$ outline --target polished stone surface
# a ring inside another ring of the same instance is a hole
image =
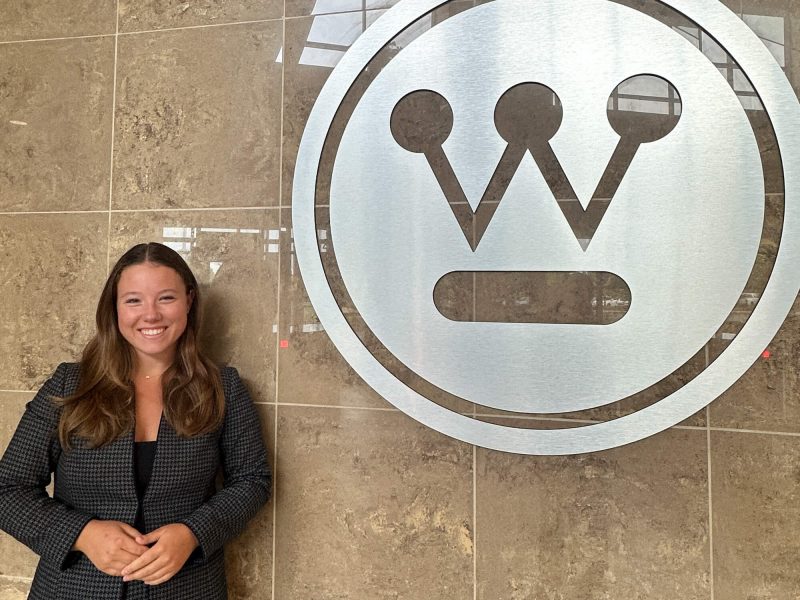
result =
[[[0,212],[17,211],[95,210],[108,208],[114,53],[114,39],[102,38],[0,45],[0,136],[4,142],[0,145]]]
[[[3,575],[18,577],[32,577],[39,557],[22,544],[4,532],[0,532],[0,589],[3,590]],[[0,456],[4,452],[25,409],[25,404],[33,398],[33,393],[18,393],[0,392]],[[4,597],[0,590],[0,599]]]
[[[766,431],[800,433],[800,380],[798,366],[800,362],[800,302],[799,298],[783,326],[768,347],[769,358],[760,357],[749,370],[710,407],[711,426]]]
[[[277,323],[278,255],[277,237],[279,210],[232,211],[123,212],[111,214],[111,265],[127,249],[137,243],[156,241],[170,245],[183,255],[201,285],[205,307],[205,325],[201,339],[210,357],[217,362],[235,366],[247,383],[255,401],[273,402],[275,393],[275,361],[276,343],[274,329]]]
[[[225,547],[226,573],[228,584],[228,600],[272,600],[272,571],[273,523],[274,501],[270,501],[262,508],[248,525],[246,529]],[[271,467],[275,471],[275,406],[258,405],[262,428],[269,454]]]
[[[113,208],[177,208],[266,206],[278,204],[281,106],[281,65],[276,61],[282,42],[282,22],[265,23],[183,30],[120,37],[117,80]]]
[[[71,0],[67,2],[56,0],[4,0],[2,8],[2,19],[0,19],[0,41],[24,40],[89,35],[114,34],[116,24],[116,0]]]
[[[280,330],[278,384],[279,388],[278,403],[317,404],[344,406],[386,408],[391,406],[367,385],[350,367],[330,340],[316,315],[304,287],[294,251],[291,235],[291,210],[284,208],[282,212],[281,251]],[[327,242],[320,240],[323,245]]]
[[[797,568],[800,545],[797,529],[800,518],[800,478],[797,473],[800,462],[800,438],[719,432],[711,432],[711,466],[713,493],[714,582],[715,598],[722,600],[794,600],[800,589],[800,572]]]
[[[704,432],[670,430],[643,442],[609,451],[569,457],[524,457],[477,449],[477,597],[481,600],[532,600],[542,598],[568,598],[576,600],[633,598],[703,600],[709,598],[709,568],[706,437]]]
[[[399,0],[286,0],[286,17],[293,17],[335,13],[352,12],[362,16],[376,9],[385,9],[397,4]]]
[[[298,150],[307,119],[321,89],[335,65],[341,57],[345,48],[325,52],[318,58],[305,47],[315,21],[313,17],[294,19],[287,19],[285,25],[285,44],[283,50],[284,72],[284,113],[282,173],[281,205],[291,205],[291,195],[295,164]],[[324,22],[325,17],[318,17],[317,23]],[[339,32],[332,24],[331,29],[335,32]],[[307,56],[301,62],[304,52]]]
[[[711,426],[786,432],[799,432],[797,419],[800,414],[800,401],[797,396],[797,358],[800,354],[800,303],[796,301],[786,320],[775,337],[765,349],[769,354],[755,360],[753,366],[716,401],[710,406]],[[783,220],[784,197],[780,195],[767,195],[766,202],[764,237],[759,251],[759,259],[741,300],[721,329],[721,335],[737,333],[760,296],[771,275],[771,268],[778,250]],[[718,336],[708,346],[711,360],[726,349],[730,341]]]
[[[0,576],[0,600],[26,600],[30,588],[30,582],[24,579],[8,578]]]
[[[22,215],[0,215],[0,245],[4,259],[0,264],[3,301],[0,308],[0,390],[37,390],[60,362],[75,360],[94,331],[94,316],[98,297],[106,277],[107,233],[107,214],[82,214]]]
[[[238,22],[281,18],[283,14],[283,2],[279,0],[201,0],[190,2],[176,2],[168,0],[119,0],[119,31],[124,32],[220,24]]]
[[[120,0],[112,203],[109,216],[114,37],[0,45],[0,212],[101,211],[95,214],[0,215],[0,348],[3,358],[0,390],[35,390],[61,361],[75,359],[93,331],[94,308],[108,264],[134,243],[150,239],[170,243],[186,255],[202,284],[209,316],[204,340],[213,359],[237,366],[257,403],[273,463],[277,495],[225,549],[230,597],[238,600],[333,599],[628,600],[797,600],[798,512],[800,301],[762,358],[708,410],[712,427],[777,433],[711,432],[711,490],[705,429],[672,429],[647,440],[610,451],[571,457],[523,457],[472,448],[416,423],[378,396],[347,364],[321,327],[304,289],[292,247],[291,193],[295,158],[308,115],[330,72],[350,45],[397,0]],[[9,0],[0,23],[0,40],[115,33],[116,2]],[[558,298],[529,287],[490,290],[455,280],[436,290],[436,301],[458,319],[506,317],[516,289],[541,302],[546,314],[568,316],[592,301],[579,290],[560,290]],[[758,33],[800,90],[800,5],[792,0],[723,0]],[[764,111],[749,110],[749,116],[764,156],[768,235],[745,297],[720,332],[735,331],[769,276],[782,203],[779,159]],[[575,414],[565,423],[481,409],[479,419],[520,427],[555,428],[575,425],[575,419],[607,420],[629,413],[688,376],[675,374],[639,399]],[[20,600],[26,596],[37,557],[7,535],[0,533],[0,600]],[[31,392],[0,392],[0,449],[4,448]],[[433,22],[485,1],[461,0],[435,12]],[[618,0],[657,17],[666,13],[655,0]],[[369,346],[406,381],[412,380],[355,324]],[[710,360],[728,345],[719,337],[708,345]],[[705,409],[683,424],[705,427]],[[321,250],[334,251],[328,230],[320,235]],[[456,401],[451,407],[471,415],[478,407]],[[454,400],[428,389],[443,405]]]
[[[278,467],[275,598],[331,598],[357,600],[368,598],[467,598],[472,596],[472,447],[436,434],[395,411],[278,407]]]

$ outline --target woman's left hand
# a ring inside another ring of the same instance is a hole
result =
[[[135,538],[136,543],[152,547],[122,570],[123,581],[142,580],[145,584],[154,585],[166,582],[178,572],[198,545],[196,537],[186,525],[178,523],[164,526],[145,535],[141,535]]]

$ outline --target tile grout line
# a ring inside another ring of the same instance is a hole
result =
[[[186,208],[165,208],[143,209],[111,209],[110,213],[129,213],[152,212],[183,212],[244,211],[279,210],[281,206],[273,206],[265,207],[253,206],[251,207],[208,207]],[[86,214],[97,214],[109,212],[108,208],[100,210],[51,211],[0,211],[0,216],[33,215]]]
[[[706,406],[706,419],[707,425],[706,429],[707,451],[707,477],[708,499],[709,557],[709,570],[710,576],[709,580],[710,586],[710,600],[714,600],[714,569],[713,530],[713,513],[712,490],[711,455],[711,437],[710,414],[710,407]]]
[[[213,211],[248,211],[279,210],[281,206],[243,206],[241,207],[204,207],[166,208],[136,209],[113,209],[112,212],[117,213],[155,212],[181,212],[204,211],[210,212]]]
[[[63,41],[87,39],[96,39],[121,35],[124,36],[133,36],[133,35],[201,29],[225,27],[275,22],[283,19],[283,17],[278,17],[267,19],[258,19],[242,21],[234,21],[222,23],[213,23],[180,27],[174,27],[155,29],[140,30],[121,32],[119,30],[119,11],[117,5],[116,26],[116,31],[113,33],[103,33],[69,36],[65,36],[11,40],[0,41],[0,45],[3,45],[57,41]]]
[[[708,403],[705,408],[707,455],[707,491],[708,513],[709,564],[709,586],[710,600],[714,600],[714,576],[713,553],[713,529],[712,494],[711,455],[711,431],[712,427],[711,418],[711,407]],[[708,344],[705,344],[704,349],[706,368],[710,365],[710,353]]]
[[[113,189],[114,162],[115,126],[117,71],[119,31],[119,0],[116,1],[116,17],[114,41],[114,60],[112,88],[111,134],[110,153],[109,190],[108,209],[107,232],[107,245],[106,270],[107,276],[110,271],[111,241],[111,225]]]
[[[740,433],[762,435],[771,435],[785,437],[800,437],[800,432],[789,432],[771,431],[763,430],[743,429],[720,427],[709,427],[710,431],[733,433]]]
[[[276,315],[277,333],[275,341],[276,352],[275,369],[275,404],[273,429],[275,438],[274,452],[273,495],[273,503],[271,583],[271,600],[275,600],[276,585],[277,515],[277,493],[278,447],[278,421],[279,405],[278,401],[280,386],[279,379],[281,356],[280,340],[281,336],[282,310],[281,302],[283,279],[282,253],[278,251],[278,275]],[[278,187],[278,243],[280,248],[283,224],[283,150],[285,90],[286,36],[286,0],[283,4],[283,13],[281,22],[282,32],[281,47],[284,53],[284,58],[281,62],[280,117]]]
[[[279,21],[283,21],[283,17],[276,17],[268,19],[258,19],[242,21],[234,21],[222,23],[215,23],[196,25],[192,25],[181,27],[172,27],[157,29],[139,30],[122,32],[118,35],[128,36],[166,32],[215,28],[219,28],[229,26],[237,26],[266,23],[270,23]]]
[[[710,428],[710,431],[788,437],[800,437],[800,432],[786,432],[737,428],[714,427],[689,425],[676,425],[667,429],[705,431]],[[283,402],[272,403],[262,402],[256,404],[279,405],[284,407],[303,408],[337,409],[371,411],[402,412],[397,407],[379,407],[348,405],[315,404],[307,403]],[[485,413],[477,413],[474,416],[504,418],[522,420],[573,423],[598,424],[605,421],[569,419],[552,417],[548,418],[543,417],[510,416],[496,415]]]
[[[477,448],[473,443],[472,448],[472,502],[473,534],[473,600],[477,600],[477,474],[476,470],[477,462]]]
[[[352,410],[382,412],[403,412],[394,407],[379,407],[348,405],[341,405],[319,404],[288,402],[264,402],[254,401],[254,404],[266,406],[299,408],[330,409]],[[763,430],[740,428],[718,427],[683,425],[676,425],[667,429],[721,432],[728,433],[788,437],[800,437],[800,432],[791,432]],[[535,417],[515,416],[506,417],[499,415],[476,413],[474,416],[503,418],[536,421],[595,424],[604,422],[600,421]],[[0,389],[0,393],[36,394],[39,389]]]
[[[58,41],[63,41],[87,39],[96,39],[114,36],[114,33],[107,33],[105,34],[92,34],[77,36],[67,36],[47,38],[39,38],[15,40],[0,41],[0,45],[4,45],[41,42]]]
[[[7,216],[11,217],[16,216],[45,215],[79,214],[104,214],[109,211],[106,209],[100,209],[96,210],[70,211],[0,211],[0,216]]]
[[[316,13],[312,13],[303,15],[294,15],[284,17],[288,20],[293,20],[339,15],[348,14],[371,13],[381,11],[385,12],[391,8],[391,7],[362,8],[357,9]]]

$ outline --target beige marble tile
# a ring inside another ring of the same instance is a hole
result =
[[[243,532],[228,544],[225,549],[226,569],[228,584],[228,599],[233,600],[271,600],[272,594],[273,501],[269,501],[258,513]],[[275,440],[275,406],[257,405],[259,412],[270,458],[270,462],[274,472]]]
[[[783,194],[785,190],[780,151],[771,122],[766,112],[762,110],[748,110],[747,115],[756,137],[761,157],[765,189],[767,194]]]
[[[12,437],[18,423],[24,412],[26,403],[33,399],[35,394],[32,392],[0,392],[0,455],[5,450]]]
[[[721,0],[724,5],[725,5],[738,15],[741,15],[742,10],[741,9],[742,0]]]
[[[301,282],[298,278],[288,285],[284,282],[281,289],[281,339],[287,347],[280,348],[279,388],[278,401],[284,403],[385,408],[392,407],[367,385],[346,362],[323,329],[316,329],[321,327]]]
[[[468,598],[472,596],[472,448],[438,434],[395,412],[348,409],[278,407],[278,471],[276,547],[276,598],[318,598],[348,600],[371,598]]]
[[[119,44],[113,208],[182,208],[278,205],[282,64],[276,62],[282,41],[282,22],[273,22],[120,36]]]
[[[30,582],[24,579],[10,578],[0,576],[0,600],[25,600],[30,590]]]
[[[111,213],[111,264],[130,247],[137,243],[155,241],[167,244],[180,251],[200,283],[204,305],[204,329],[201,339],[210,357],[217,362],[237,366],[255,401],[274,402],[276,341],[273,329],[277,321],[278,259],[277,242],[270,242],[270,236],[276,236],[279,225],[279,211],[263,210],[149,212]]]
[[[609,451],[569,457],[526,457],[478,449],[476,503],[477,597],[482,600],[531,600],[543,598],[569,598],[573,600],[632,598],[702,600],[709,599],[709,570],[706,432],[669,430],[639,443]]]
[[[2,576],[25,577],[32,577],[39,557],[22,544],[4,532],[0,532],[0,590],[3,589]],[[24,411],[25,404],[33,398],[34,393],[18,393],[0,392],[0,456],[4,453],[20,419]],[[0,592],[0,598],[4,598]]]
[[[0,136],[3,140],[0,150],[0,211],[42,211],[103,209],[108,207],[114,54],[114,39],[102,38],[0,45]]]
[[[0,246],[4,260],[0,264],[3,300],[0,310],[0,390],[29,390],[38,388],[53,372],[60,362],[76,359],[94,332],[94,318],[97,300],[106,276],[107,214],[86,214],[26,215],[0,215]]]
[[[283,0],[201,0],[194,2],[177,2],[170,0],[119,0],[119,30],[124,32],[208,25],[281,18],[283,14]]]
[[[710,407],[710,424],[717,427],[783,432],[800,432],[800,340],[800,299],[798,299],[783,326],[768,347],[770,358],[758,358],[751,368]]]
[[[57,0],[4,0],[3,5],[3,17],[0,21],[0,41],[36,39],[105,34],[114,34],[116,25],[116,0],[72,0],[68,2]]]
[[[711,432],[714,560],[714,589],[716,598],[728,600],[795,600],[800,589],[800,573],[798,569],[800,509],[797,500],[800,495],[800,478],[797,473],[800,462],[800,438],[769,435]]]

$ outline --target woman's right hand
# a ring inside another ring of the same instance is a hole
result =
[[[136,529],[125,523],[117,521],[91,520],[86,525],[78,537],[72,550],[80,551],[102,572],[112,576],[120,576],[122,569],[148,550],[147,546],[137,544],[134,537],[142,535]]]

